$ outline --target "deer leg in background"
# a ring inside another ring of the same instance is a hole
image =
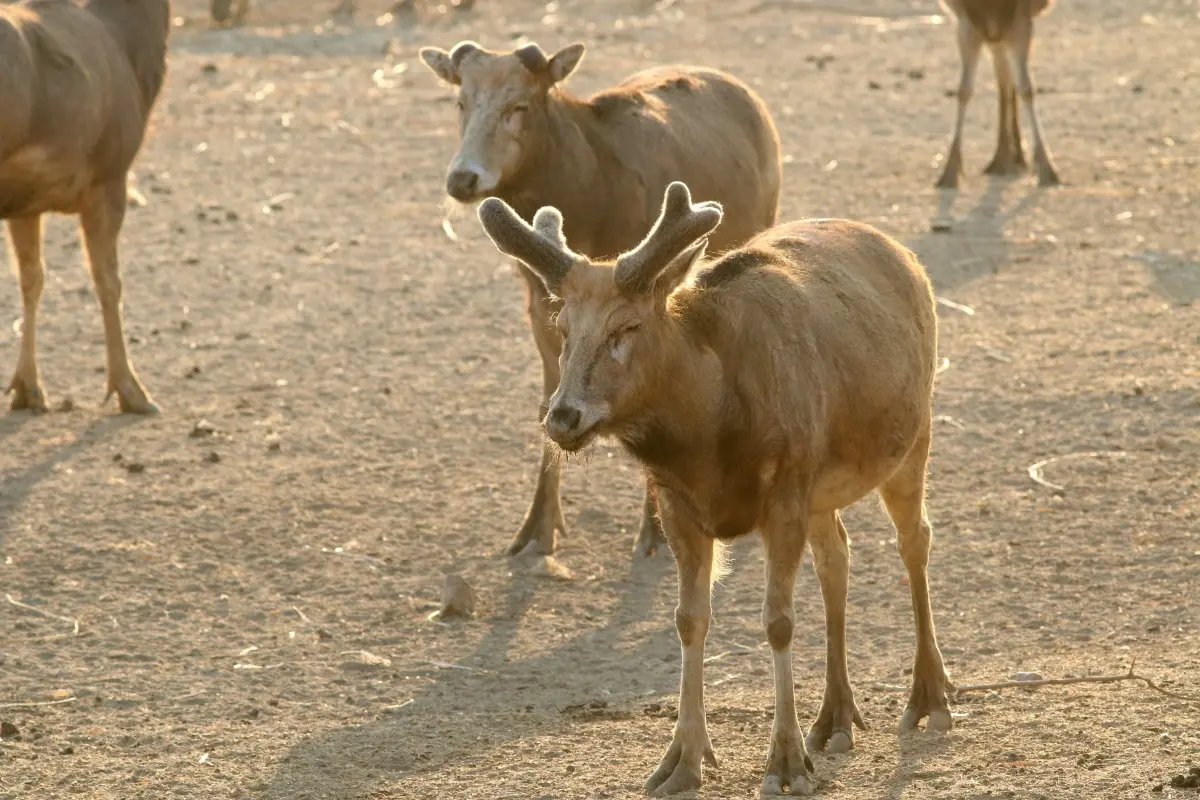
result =
[[[957,93],[956,116],[953,131],[942,174],[936,185],[940,188],[956,189],[963,171],[961,148],[966,109],[972,96],[979,55],[982,47],[982,38],[970,23],[964,19],[959,19],[957,25],[957,38],[961,60],[960,82]]]
[[[647,477],[645,485],[642,515],[639,531],[634,547],[634,554],[648,557],[653,556],[666,541],[662,525],[658,515],[654,488]]]
[[[814,565],[821,587],[825,612],[827,645],[826,676],[824,698],[816,720],[809,731],[806,741],[809,750],[842,753],[854,747],[853,725],[866,729],[854,699],[848,672],[846,640],[846,610],[849,574],[849,544],[848,535],[839,515],[834,513],[812,518],[809,536]]]
[[[984,171],[987,174],[1002,176],[1018,174],[1024,171],[1027,167],[1022,145],[1019,121],[1019,106],[1009,57],[1003,43],[990,44],[990,49],[996,78],[999,103],[998,136],[996,152]]]
[[[118,396],[120,411],[136,413],[155,413],[159,410],[138,378],[128,356],[122,320],[122,281],[119,270],[118,243],[127,201],[126,183],[123,175],[120,179],[90,189],[85,197],[80,216],[90,270],[103,315],[107,370],[107,389],[105,400],[115,392]]]
[[[29,409],[37,412],[46,411],[47,405],[36,354],[36,320],[45,281],[45,272],[42,257],[42,228],[40,215],[9,219],[7,223],[15,270],[18,274],[23,307],[21,340],[17,364],[7,391],[13,394],[11,405],[12,410]]]
[[[657,797],[699,788],[702,778],[702,760],[717,765],[707,728],[704,706],[703,666],[705,641],[710,622],[715,541],[688,519],[673,513],[668,503],[659,505],[666,518],[666,529],[677,564],[679,600],[675,616],[682,652],[682,670],[678,716],[671,743],[655,771],[645,784],[645,791]]]
[[[542,441],[542,451],[534,497],[519,530],[507,551],[511,555],[517,554],[535,540],[541,553],[550,554],[556,549],[556,532],[566,535],[567,531],[561,507],[560,490],[561,467],[554,445],[543,437],[539,429],[539,437]],[[542,282],[522,264],[518,263],[518,270],[525,281],[527,292],[527,313],[542,364],[543,378],[543,390],[538,422],[543,420],[546,413],[548,400],[557,388],[560,379],[559,360],[562,344],[553,319],[553,313],[557,310]]]
[[[1016,90],[1026,111],[1031,129],[1034,166],[1037,172],[1039,186],[1046,187],[1055,186],[1061,183],[1045,140],[1039,117],[1037,112],[1032,78],[1029,66],[1033,33],[1033,21],[1027,17],[1020,17],[1015,23],[1006,44],[1015,74]]]
[[[899,549],[908,575],[916,629],[917,645],[913,674],[913,688],[899,727],[901,733],[915,730],[921,719],[928,717],[927,728],[932,731],[947,731],[953,726],[946,695],[949,683],[936,639],[928,580],[928,560],[933,533],[926,517],[924,500],[926,467],[929,449],[929,436],[927,432],[915,445],[906,462],[880,489],[880,495],[897,530]]]
[[[795,616],[793,595],[796,578],[806,544],[807,515],[787,515],[783,518],[770,520],[762,529],[766,568],[766,587],[763,611],[763,624],[772,650],[775,696],[774,722],[761,792],[764,796],[785,794],[808,795],[813,792],[814,783],[809,776],[813,768],[797,718],[795,703],[792,663],[792,644]]]

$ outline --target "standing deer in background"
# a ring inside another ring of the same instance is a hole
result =
[[[82,6],[67,2],[27,2],[0,6],[0,196],[0,218],[5,218],[23,297],[23,323],[18,361],[9,389],[14,409],[46,410],[46,399],[36,355],[36,318],[44,285],[41,216],[50,212],[79,215],[89,265],[103,314],[107,369],[107,398],[116,393],[122,412],[150,413],[158,410],[129,362],[122,320],[122,283],[119,271],[118,242],[127,204],[126,175],[143,141],[149,117],[164,80],[170,20],[170,0],[90,0]]]
[[[933,293],[925,271],[911,252],[873,227],[844,220],[808,220],[775,227],[697,271],[724,213],[717,202],[693,204],[686,184],[670,184],[657,222],[639,245],[610,262],[598,263],[569,249],[562,214],[552,207],[537,211],[531,227],[500,199],[487,199],[479,208],[481,223],[500,251],[521,260],[563,304],[555,322],[564,341],[561,382],[550,401],[545,426],[549,438],[565,452],[577,452],[602,435],[616,437],[644,466],[657,494],[665,531],[678,566],[679,600],[675,617],[683,659],[678,719],[671,744],[645,789],[658,796],[698,788],[703,760],[716,764],[703,709],[703,651],[711,614],[711,586],[721,570],[721,543],[757,530],[767,553],[763,624],[774,655],[775,709],[763,794],[810,794],[812,768],[795,710],[791,654],[794,624],[793,589],[805,546],[810,546],[824,601],[827,641],[824,703],[807,736],[807,748],[841,752],[853,747],[852,725],[863,727],[849,681],[845,636],[850,541],[838,512],[877,488],[898,533],[899,551],[908,573],[917,638],[912,691],[899,728],[910,731],[926,716],[930,731],[951,728],[944,663],[936,640],[927,571],[932,532],[924,510],[926,466],[930,448],[937,331]],[[618,209],[598,202],[583,214],[601,219]]]
[[[711,236],[716,251],[734,248],[775,223],[781,182],[779,139],[766,105],[746,84],[717,70],[677,66],[641,71],[615,87],[583,100],[572,96],[560,86],[579,64],[586,48],[577,42],[548,57],[535,43],[505,53],[489,51],[472,42],[461,42],[448,52],[435,48],[422,48],[421,57],[437,76],[458,88],[460,147],[447,172],[446,192],[464,204],[492,196],[504,199],[527,221],[543,205],[564,210],[568,235],[576,249],[594,258],[613,257],[637,244],[656,217],[662,192],[672,180],[686,180],[701,196],[724,202],[731,210],[722,229]],[[544,443],[534,499],[508,552],[513,555],[533,543],[544,553],[554,552],[557,532],[566,533],[560,501],[560,466],[551,443]],[[524,264],[519,269],[527,288],[527,312],[543,366],[543,416],[546,402],[559,384],[561,340],[553,321],[561,305]],[[635,551],[653,555],[663,538],[652,491],[647,485]]]
[[[994,157],[984,170],[986,174],[1005,176],[1023,172],[1027,167],[1022,147],[1017,98],[1021,100],[1029,117],[1032,138],[1033,154],[1039,187],[1059,186],[1060,182],[1045,140],[1035,103],[1034,88],[1029,66],[1033,35],[1033,20],[1050,6],[1051,0],[941,0],[943,6],[955,16],[957,21],[957,39],[962,63],[957,99],[957,112],[952,137],[943,172],[937,184],[938,188],[957,188],[963,171],[961,149],[965,113],[973,92],[976,70],[981,46],[986,42],[990,50],[997,82],[999,101],[998,143]]]

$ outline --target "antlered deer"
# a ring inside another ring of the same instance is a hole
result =
[[[774,655],[775,711],[763,793],[810,794],[812,768],[794,705],[791,648],[794,623],[793,588],[805,545],[811,546],[826,611],[827,661],[824,702],[807,738],[807,747],[841,752],[853,746],[852,724],[862,725],[849,680],[844,636],[850,545],[838,511],[877,488],[898,532],[899,549],[909,577],[917,637],[912,691],[899,727],[911,731],[926,716],[930,730],[951,727],[946,695],[948,683],[935,633],[926,571],[932,535],[924,505],[938,329],[931,285],[912,252],[868,225],[842,220],[807,220],[775,227],[698,271],[707,240],[717,231],[724,211],[715,201],[693,204],[686,184],[670,184],[657,222],[641,243],[612,262],[596,262],[569,249],[562,216],[554,207],[538,210],[531,227],[500,199],[488,199],[478,208],[481,222],[499,250],[523,261],[563,303],[556,322],[564,341],[561,382],[550,401],[544,428],[563,451],[576,452],[600,436],[614,436],[643,464],[653,486],[680,578],[676,625],[682,645],[682,676],[678,720],[671,745],[645,787],[652,795],[668,794],[700,786],[702,760],[715,761],[703,707],[703,648],[709,626],[711,585],[720,568],[720,543],[757,530],[765,546],[767,569],[763,622]],[[601,217],[610,209],[598,203],[590,212]]]
[[[781,180],[779,140],[767,107],[747,85],[717,70],[682,66],[658,68],[637,73],[619,85],[584,100],[571,96],[560,85],[578,66],[586,47],[576,42],[549,57],[534,43],[508,53],[489,51],[472,42],[461,42],[449,52],[434,48],[421,49],[421,58],[443,80],[458,87],[460,147],[447,173],[446,192],[464,204],[493,195],[506,201],[526,220],[546,204],[564,210],[573,247],[595,258],[613,257],[635,245],[657,216],[660,196],[670,181],[683,180],[698,191],[725,203],[731,211],[720,231],[713,233],[711,244],[716,251],[735,247],[775,223]],[[556,531],[566,533],[560,502],[560,466],[549,443],[545,444],[533,501],[508,551],[516,554],[532,542],[545,553],[554,551]],[[561,342],[552,320],[560,306],[531,271],[521,267],[527,290],[527,311],[543,367],[543,405],[558,385]],[[661,524],[654,512],[653,494],[647,485],[636,551],[651,555],[662,540]]]
[[[1060,181],[1045,141],[1035,102],[1033,83],[1029,65],[1033,35],[1033,20],[1050,6],[1052,0],[941,0],[943,6],[955,16],[957,21],[957,39],[962,63],[957,99],[957,110],[952,137],[943,172],[937,184],[938,188],[957,188],[962,172],[961,142],[966,109],[972,95],[979,54],[983,44],[987,43],[991,53],[999,98],[998,140],[995,155],[983,172],[995,175],[1010,175],[1023,172],[1027,166],[1022,148],[1018,104],[1018,96],[1029,117],[1035,166],[1039,185],[1044,187],[1058,185]]]
[[[79,215],[89,263],[104,321],[107,370],[107,397],[117,393],[121,411],[147,413],[158,410],[135,373],[128,356],[122,322],[122,290],[117,247],[127,203],[126,174],[144,139],[148,118],[164,81],[170,20],[170,0],[90,0],[81,6],[68,2],[27,2],[0,6],[0,186],[0,218],[6,218],[23,297],[23,324],[18,362],[10,386],[13,409],[45,410],[46,400],[36,354],[36,317],[44,284],[41,215],[53,212]]]

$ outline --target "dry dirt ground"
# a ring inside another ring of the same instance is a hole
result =
[[[932,189],[952,117],[958,65],[952,30],[929,1],[837,0],[824,4],[679,0],[673,4],[480,2],[474,14],[423,11],[417,27],[374,24],[380,1],[349,27],[320,27],[331,3],[264,0],[243,30],[210,31],[200,0],[178,3],[170,78],[135,175],[148,204],[130,214],[123,239],[127,321],[137,368],[166,413],[143,421],[101,406],[103,350],[99,315],[69,219],[51,224],[40,352],[52,404],[73,397],[73,412],[0,415],[0,780],[0,798],[566,798],[635,796],[669,741],[678,670],[671,559],[630,559],[641,485],[631,459],[604,445],[567,469],[566,580],[536,575],[501,555],[527,506],[537,461],[537,367],[518,280],[482,235],[472,212],[451,212],[453,238],[443,231],[442,175],[456,136],[451,96],[416,60],[416,47],[473,38],[498,47],[524,34],[551,48],[582,38],[592,47],[572,85],[590,92],[642,66],[679,60],[719,65],[753,81],[776,113],[787,158],[783,216],[850,216],[882,226],[922,254],[940,295],[975,312],[942,306],[942,372],[929,504],[936,535],[931,578],[940,638],[955,681],[980,684],[1032,670],[1053,678],[1136,670],[1179,692],[1200,693],[1200,101],[1200,8],[1194,0],[1065,0],[1040,25],[1035,61],[1046,131],[1067,186],[1039,192],[1031,180],[989,181],[979,174],[994,145],[995,96],[986,64],[967,130],[968,184],[953,198]],[[814,758],[822,797],[1077,798],[1196,797],[1168,781],[1200,761],[1200,704],[1171,699],[1134,682],[963,694],[952,735],[899,741],[893,732],[904,698],[880,685],[904,683],[915,645],[907,589],[887,519],[872,499],[845,515],[855,544],[848,630],[852,676],[869,729],[851,755]],[[707,671],[709,724],[719,759],[700,797],[754,796],[770,731],[771,667],[760,626],[761,546],[750,538],[735,546],[734,573],[717,589]],[[806,569],[798,596],[797,693],[802,725],[813,720],[823,687],[823,623],[815,577]],[[432,621],[445,571],[459,572],[477,587],[481,607],[472,621]],[[18,290],[11,280],[0,295],[0,361],[15,364]],[[1047,465],[1060,494],[1032,482],[1025,468],[1044,458],[1095,451],[1114,454]],[[950,233],[930,231],[939,213],[954,219]]]

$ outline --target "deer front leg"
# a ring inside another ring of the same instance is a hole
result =
[[[961,150],[963,129],[967,107],[972,96],[979,55],[982,45],[982,38],[966,19],[957,21],[957,38],[961,61],[960,80],[957,95],[956,116],[953,131],[942,174],[936,185],[940,188],[956,189],[963,171]]]
[[[534,541],[542,554],[552,554],[556,548],[556,533],[566,535],[567,531],[561,507],[560,486],[561,467],[554,447],[543,435],[541,457],[534,496],[519,530],[508,548],[508,555],[517,555]],[[539,422],[544,421],[548,400],[557,388],[560,379],[559,360],[562,344],[553,319],[557,308],[544,286],[524,265],[518,262],[518,270],[525,282],[527,293],[527,313],[542,364],[543,378],[542,400],[539,411]]]
[[[805,546],[807,519],[798,517],[773,521],[764,527],[762,536],[766,554],[766,590],[763,611],[763,624],[772,650],[775,691],[775,709],[772,735],[761,791],[762,795],[811,795],[815,787],[809,776],[814,769],[796,716],[791,651],[795,615],[793,602],[794,584]]]
[[[42,258],[42,229],[40,216],[8,219],[8,228],[15,268],[18,273],[23,305],[21,339],[17,364],[7,391],[12,393],[11,409],[15,410],[28,409],[40,414],[47,409],[46,398],[37,359],[36,346],[36,320],[44,285],[45,276]]]
[[[105,399],[117,393],[121,412],[151,414],[159,411],[135,372],[127,352],[122,315],[122,280],[120,274],[117,247],[127,201],[127,188],[123,174],[121,179],[92,189],[85,199],[80,217],[91,273],[101,308],[104,327],[107,370],[107,391]]]
[[[945,691],[950,685],[937,641],[932,612],[928,578],[928,561],[932,536],[932,531],[925,514],[925,472],[929,443],[927,438],[917,443],[905,464],[878,490],[897,530],[899,549],[908,575],[917,637],[917,648],[913,671],[913,688],[899,727],[901,733],[914,731],[921,720],[928,717],[927,729],[931,731],[947,731],[953,726]]]
[[[816,721],[810,729],[806,741],[808,748],[813,751],[825,750],[831,753],[847,752],[854,747],[853,724],[864,730],[865,726],[855,702],[849,678],[846,648],[846,609],[849,569],[849,544],[848,535],[839,515],[835,513],[812,517],[810,536],[814,565],[820,583],[825,611],[827,644],[826,681],[823,702]]]
[[[704,646],[711,615],[711,592],[715,541],[690,521],[671,513],[669,503],[659,505],[666,519],[665,527],[677,565],[679,585],[679,603],[674,617],[682,651],[682,669],[678,716],[671,744],[655,771],[645,783],[646,794],[662,796],[698,788],[702,781],[702,761],[716,767],[716,760],[707,729],[704,707],[703,668]]]
[[[1035,103],[1033,83],[1029,65],[1033,32],[1033,20],[1026,17],[1018,20],[1014,26],[1008,42],[1008,50],[1012,57],[1015,76],[1016,91],[1020,98],[1028,117],[1031,130],[1034,166],[1037,172],[1039,187],[1059,186],[1061,182],[1046,143]]]

